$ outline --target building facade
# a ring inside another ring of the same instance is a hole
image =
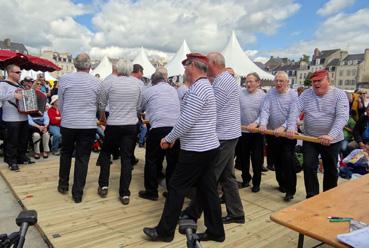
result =
[[[55,51],[46,50],[41,52],[41,57],[48,59],[58,65],[61,69],[60,71],[55,71],[50,74],[54,77],[58,78],[66,73],[74,72],[75,68],[73,62],[73,58],[71,54],[66,52],[64,53],[55,52]]]

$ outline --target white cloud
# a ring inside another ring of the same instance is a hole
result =
[[[324,6],[317,11],[317,14],[321,16],[326,16],[331,15],[337,13],[343,9],[353,4],[354,4],[355,0],[329,0]]]
[[[315,31],[313,39],[308,41],[301,41],[288,48],[259,52],[256,56],[270,56],[270,55],[283,57],[296,58],[300,58],[303,54],[312,55],[314,48],[319,48],[320,50],[324,50],[340,48],[349,52],[350,53],[363,53],[365,49],[369,47],[368,41],[369,39],[369,9],[361,9],[354,13],[350,14],[340,13],[330,17],[324,21],[316,31]]]
[[[30,0],[18,0],[14,1],[0,0],[1,11],[0,20],[1,32],[0,34],[2,39],[9,38],[13,41],[24,43],[33,52],[51,48],[62,52],[67,51],[74,52],[83,49],[89,49],[88,45],[91,34],[87,29],[73,20],[73,17],[87,13],[88,9],[84,5],[76,4],[69,0],[57,0],[59,1],[46,0],[41,2]]]
[[[9,38],[13,41],[24,43],[33,52],[43,49],[51,49],[61,52],[67,51],[75,54],[81,51],[89,51],[94,56],[100,56],[107,54],[112,57],[126,54],[128,48],[137,48],[141,46],[154,51],[153,55],[166,56],[156,50],[172,53],[178,49],[185,38],[191,50],[205,52],[223,49],[233,29],[236,33],[242,45],[249,44],[257,42],[255,32],[271,35],[278,31],[285,20],[299,10],[300,6],[295,0],[267,0],[259,1],[255,0],[245,1],[231,0],[227,1],[215,0],[185,0],[181,1],[169,0],[133,0],[93,0],[91,5],[75,4],[73,0],[45,0],[41,2],[32,0],[0,0],[1,11],[0,20],[1,31],[0,39]],[[77,17],[85,14],[92,14],[93,32],[81,24],[75,21]]]
[[[242,44],[256,42],[255,31],[268,34],[273,34],[285,19],[295,13],[300,7],[292,0],[278,0],[252,1],[242,2],[235,0],[226,1],[212,0],[186,0],[182,1],[166,0],[144,0],[133,2],[126,0],[112,0],[103,6],[101,12],[94,17],[93,22],[98,31],[91,44],[95,47],[115,46],[120,47],[132,47],[143,46],[147,48],[175,52],[181,44],[183,39],[187,40],[189,46],[192,50],[206,52],[212,50],[219,50],[223,49],[232,30],[235,30]]]

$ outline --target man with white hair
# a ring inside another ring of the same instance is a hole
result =
[[[173,172],[178,159],[179,147],[179,142],[177,142],[172,149],[163,150],[160,146],[160,142],[173,128],[180,114],[180,109],[179,100],[176,93],[176,90],[166,82],[167,78],[167,70],[164,68],[158,68],[151,78],[152,86],[144,90],[142,105],[142,110],[145,110],[145,117],[150,123],[150,129],[148,133],[146,146],[145,163],[144,180],[145,190],[139,192],[139,197],[150,200],[158,200],[158,185],[157,181],[158,173],[162,167],[161,164],[165,156],[167,162],[166,173],[166,185],[169,185],[169,179]]]
[[[318,165],[316,162],[320,154],[323,162],[324,171],[323,184],[323,191],[326,191],[337,186],[338,175],[337,168],[337,160],[342,140],[344,140],[343,129],[349,118],[349,103],[346,95],[344,91],[330,85],[329,74],[328,70],[320,70],[313,73],[310,78],[312,82],[312,88],[303,92],[298,100],[296,118],[300,112],[304,112],[304,134],[317,137],[320,139],[320,144],[304,141],[303,144],[303,160],[304,178],[306,193],[306,199],[319,194],[319,183],[317,175]]]
[[[220,144],[219,151],[215,159],[214,172],[217,180],[222,185],[227,212],[227,216],[223,217],[223,223],[227,224],[232,223],[244,223],[245,219],[242,202],[240,198],[238,186],[234,173],[234,152],[238,139],[241,135],[241,130],[240,126],[241,122],[240,103],[240,90],[234,78],[225,68],[225,60],[222,54],[215,52],[211,52],[207,57],[209,62],[208,69],[208,78],[213,78],[212,85],[214,92],[216,103],[217,116],[216,131]],[[184,211],[181,218],[189,217],[195,219],[200,217],[202,210],[201,201],[198,194],[191,203],[189,207]]]
[[[131,157],[136,143],[137,131],[138,113],[141,102],[142,89],[136,81],[132,79],[129,75],[132,70],[132,64],[127,60],[120,59],[116,65],[116,70],[117,76],[108,78],[102,82],[102,92],[99,102],[100,120],[106,123],[105,108],[108,103],[110,106],[106,129],[105,130],[105,140],[99,158],[100,169],[98,193],[101,197],[106,197],[108,192],[110,169],[110,156],[115,147],[119,147],[121,160],[121,169],[119,193],[119,198],[123,205],[129,204],[130,198],[130,192],[129,188],[132,176],[132,164]]]
[[[60,84],[58,92],[59,104],[59,110],[62,116],[61,127],[62,140],[60,162],[58,190],[61,194],[66,194],[69,188],[69,177],[73,152],[75,149],[75,158],[74,181],[72,191],[72,197],[76,204],[82,202],[83,190],[85,185],[91,149],[95,136],[97,124],[96,121],[97,102],[101,89],[101,82],[89,73],[91,67],[91,63],[89,55],[85,53],[80,53],[74,60],[74,64],[77,71],[72,73],[66,74],[60,78]]]
[[[296,174],[294,156],[296,142],[297,141],[282,137],[277,137],[283,132],[296,130],[297,118],[293,111],[298,98],[297,92],[289,88],[289,81],[287,73],[283,71],[278,71],[274,80],[275,87],[270,90],[265,97],[261,112],[259,129],[264,132],[267,128],[274,130],[274,136],[267,135],[267,141],[270,148],[271,155],[275,165],[276,178],[279,185],[279,190],[286,193],[283,201],[291,201],[293,198],[296,191]]]

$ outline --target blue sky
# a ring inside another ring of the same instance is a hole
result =
[[[369,0],[229,0],[225,1],[215,0],[68,0],[52,0],[44,1],[40,9],[41,2],[32,0],[13,1],[1,0],[2,12],[0,19],[1,32],[0,39],[8,38],[26,44],[30,51],[38,51],[48,49],[75,54],[85,50],[98,59],[105,55],[112,57],[120,57],[142,46],[148,51],[154,51],[161,56],[172,55],[186,39],[191,50],[201,52],[222,51],[233,30],[236,34],[242,47],[253,59],[265,59],[272,55],[284,57],[297,58],[304,54],[311,54],[316,46],[322,50],[337,48],[347,49],[351,53],[362,53],[369,45]]]

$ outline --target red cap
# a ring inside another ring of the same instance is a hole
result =
[[[182,61],[182,64],[185,65],[185,63],[189,60],[194,61],[198,61],[203,63],[207,65],[208,65],[208,59],[205,55],[198,53],[188,53],[190,54],[186,54],[186,59]]]
[[[313,81],[320,80],[329,75],[328,71],[324,69],[323,70],[319,70],[315,72],[310,76],[310,80]]]

